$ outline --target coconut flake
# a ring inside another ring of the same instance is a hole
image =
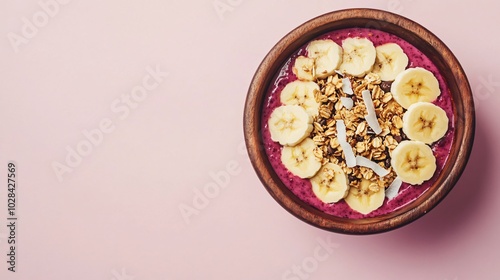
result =
[[[363,91],[362,92],[362,96],[368,113],[365,117],[366,120],[368,124],[376,134],[381,134],[382,130],[378,121],[374,105],[371,97],[371,93],[369,90],[365,90]]]
[[[349,110],[353,108],[354,104],[353,100],[351,98],[345,97],[340,97],[340,100],[342,104],[345,108]]]
[[[402,180],[398,177],[395,178],[395,179],[386,190],[385,192],[385,196],[390,200],[394,198],[398,195],[399,191],[400,188],[402,184]]]
[[[342,77],[345,75],[340,71],[338,70],[335,70],[335,74],[336,73]]]
[[[361,156],[356,156],[356,164],[359,166],[361,166],[372,169],[375,173],[381,177],[383,177],[389,174],[389,170],[387,170],[382,167],[378,164],[372,161],[365,157]]]
[[[382,130],[378,122],[376,115],[369,114],[365,116],[365,120],[366,120],[368,124],[377,135],[381,133],[382,131]]]
[[[349,95],[353,95],[354,93],[349,78],[343,78],[342,81],[342,88],[343,92]]]
[[[345,124],[343,120],[337,120],[336,122],[337,136],[339,143],[342,148],[343,149],[347,167],[352,167],[356,166],[356,158],[354,154],[353,150],[351,146],[347,141],[346,128]]]

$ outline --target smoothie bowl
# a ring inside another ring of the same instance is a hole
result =
[[[259,178],[273,198],[292,214],[304,221],[318,227],[335,232],[353,234],[371,234],[395,229],[411,222],[425,214],[439,203],[455,185],[466,165],[473,144],[475,117],[471,90],[464,72],[454,55],[437,37],[415,22],[392,13],[368,9],[350,9],[326,14],[305,23],[286,35],[267,55],[259,67],[249,88],[244,112],[244,134],[250,158]]]

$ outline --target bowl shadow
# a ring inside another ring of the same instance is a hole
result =
[[[472,150],[468,163],[460,179],[444,200],[426,215],[408,225],[387,234],[391,239],[391,241],[399,241],[404,242],[405,246],[417,246],[415,247],[434,245],[442,243],[443,239],[446,239],[460,231],[460,229],[468,226],[481,211],[481,205],[485,198],[488,192],[486,189],[491,186],[487,176],[496,170],[492,164],[491,143],[487,133],[486,127],[479,123],[479,118],[477,118],[474,144]],[[410,238],[413,242],[407,242]]]

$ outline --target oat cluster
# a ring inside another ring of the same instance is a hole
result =
[[[314,152],[315,156],[324,164],[329,162],[339,165],[348,176],[350,186],[359,189],[362,178],[371,181],[381,188],[387,188],[397,176],[391,166],[391,154],[399,143],[407,138],[402,131],[403,123],[402,119],[404,110],[393,98],[390,92],[390,84],[381,81],[377,75],[371,73],[362,78],[349,77],[355,95],[348,95],[342,91],[342,77],[337,74],[315,81],[320,87],[320,91],[315,91],[315,99],[320,104],[318,116],[314,120],[313,124],[314,128],[310,136],[317,146]],[[382,178],[376,174],[369,168],[357,166],[351,168],[347,167],[344,154],[337,138],[336,120],[343,120],[346,126],[347,139],[354,151],[355,155],[363,156],[377,163],[391,172]],[[367,111],[362,95],[363,90],[370,91],[382,132],[377,135],[372,131],[365,119]],[[345,108],[340,100],[341,96],[351,98],[354,102],[354,106],[350,109]]]

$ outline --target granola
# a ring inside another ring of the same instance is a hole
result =
[[[404,110],[392,97],[391,93],[382,89],[378,75],[371,73],[362,78],[348,77],[351,82],[354,95],[348,95],[343,90],[342,77],[338,72],[326,78],[317,80],[320,90],[315,93],[315,100],[320,104],[319,115],[313,120],[313,130],[310,136],[318,147],[313,154],[324,164],[331,162],[339,165],[348,176],[350,187],[359,188],[361,179],[369,180],[381,187],[387,188],[397,176],[391,166],[391,153],[402,140],[407,139],[402,130],[402,119]],[[347,141],[353,148],[356,155],[362,156],[375,162],[385,169],[389,170],[389,174],[381,177],[368,168],[359,166],[351,167],[347,166],[344,153],[338,142],[335,120],[343,120],[346,126]],[[366,122],[365,117],[367,110],[362,95],[363,90],[369,90],[371,95],[382,131],[379,135],[375,134]],[[352,109],[347,109],[341,102],[342,97],[350,98],[354,101]]]

